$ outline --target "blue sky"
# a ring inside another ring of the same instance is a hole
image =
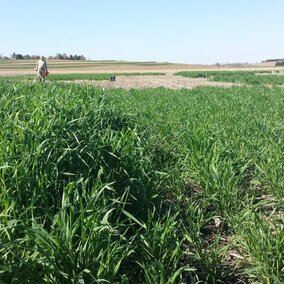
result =
[[[284,58],[284,0],[82,0],[78,1],[72,0],[0,0],[0,25],[1,29],[0,38],[0,54],[9,56],[14,52],[24,54],[55,55],[59,53],[85,55],[88,59],[101,60],[111,59],[118,60],[145,61],[164,61],[186,63],[200,63],[205,64],[243,62],[253,63],[270,58]]]

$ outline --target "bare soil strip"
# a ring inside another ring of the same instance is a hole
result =
[[[183,89],[181,88],[191,89],[198,86],[213,86],[230,87],[238,84],[219,82],[213,82],[209,81],[205,78],[187,78],[179,76],[174,76],[174,72],[167,72],[166,75],[155,75],[150,76],[146,75],[142,76],[116,76],[115,81],[92,81],[78,80],[74,83],[83,84],[91,84],[98,87],[111,88],[136,89],[151,88],[155,88],[162,87],[172,89]]]

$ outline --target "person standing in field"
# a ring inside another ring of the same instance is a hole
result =
[[[44,82],[46,77],[47,77],[48,73],[49,73],[48,70],[47,64],[45,59],[43,55],[37,62],[36,66],[36,70],[38,74],[38,79],[39,77],[40,82]]]

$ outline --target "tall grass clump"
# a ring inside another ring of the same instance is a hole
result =
[[[182,252],[178,251],[172,260],[176,264],[171,268],[168,258],[159,258],[160,265],[164,267],[164,271],[159,277],[156,270],[147,271],[142,269],[146,263],[146,251],[139,252],[145,243],[141,240],[152,231],[149,216],[156,216],[155,207],[160,206],[159,195],[161,169],[150,145],[147,141],[147,132],[138,129],[133,116],[117,112],[106,100],[108,94],[101,90],[86,87],[51,85],[25,84],[8,82],[0,86],[1,102],[0,121],[2,126],[0,132],[0,174],[1,178],[0,221],[0,280],[5,283],[126,283],[161,277],[161,283],[167,283],[168,277],[179,278],[182,272],[181,259]],[[175,234],[171,234],[164,242],[164,248],[167,253],[169,243],[177,241]],[[162,223],[173,222],[170,215]],[[157,262],[154,254],[150,261]],[[180,245],[183,239],[179,235]]]
[[[8,100],[2,104],[5,121],[2,137],[7,144],[3,144],[3,159],[6,163],[3,179],[11,196],[18,206],[25,206],[32,201],[26,198],[33,193],[36,198],[33,202],[36,207],[41,208],[45,204],[50,210],[49,201],[57,208],[58,206],[56,197],[62,196],[62,190],[66,185],[83,177],[89,187],[92,188],[98,172],[102,172],[100,176],[103,182],[110,180],[116,180],[116,189],[124,191],[128,184],[124,185],[127,176],[133,185],[143,191],[149,181],[146,170],[143,174],[145,180],[141,180],[142,166],[145,158],[136,130],[131,125],[131,121],[121,115],[117,115],[100,104],[92,102],[90,97],[70,97],[67,92],[60,97],[46,97],[45,101],[40,97],[30,93],[23,94],[20,88],[13,91],[22,95]],[[141,156],[137,162],[130,159]],[[139,176],[139,181],[132,179],[135,175]],[[45,189],[43,198],[41,190],[43,186]],[[131,149],[133,155],[127,155]],[[58,92],[53,87],[52,92]],[[8,91],[7,96],[12,96]]]

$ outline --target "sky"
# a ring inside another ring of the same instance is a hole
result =
[[[233,63],[253,63],[272,58],[284,58],[284,0],[79,0],[0,0],[0,55],[9,56],[14,52],[22,54],[52,56],[61,53],[83,55],[88,59],[97,60],[158,61],[164,62],[198,64]]]

